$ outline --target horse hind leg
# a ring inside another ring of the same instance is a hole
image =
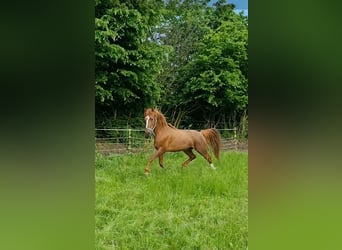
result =
[[[213,170],[217,170],[216,169],[212,161],[211,157],[208,153],[207,149],[203,147],[199,147],[194,149],[199,153],[207,160],[210,165],[210,166]]]
[[[189,149],[182,151],[189,156],[189,160],[188,158],[184,163],[183,161],[182,167],[185,168],[190,162],[196,158],[195,154],[192,152],[192,149]]]

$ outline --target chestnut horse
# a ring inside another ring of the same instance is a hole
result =
[[[181,165],[184,169],[190,162],[196,158],[195,154],[191,151],[194,149],[204,157],[209,163],[211,168],[215,169],[210,156],[208,153],[208,146],[209,146],[218,160],[219,160],[220,142],[220,135],[218,131],[212,128],[200,131],[192,130],[180,130],[167,123],[164,115],[156,109],[144,109],[144,116],[146,124],[145,136],[154,135],[154,145],[156,152],[151,156],[145,169],[145,175],[148,175],[150,171],[150,166],[155,158],[159,157],[159,164],[161,168],[164,168],[163,163],[163,154],[166,152],[173,152],[182,151],[190,157]]]

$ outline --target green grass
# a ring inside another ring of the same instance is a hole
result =
[[[96,196],[95,219],[96,226],[95,237],[96,249],[247,249],[248,243],[248,187],[247,154],[235,152],[221,152],[221,163],[215,161],[216,171],[212,170],[204,159],[196,153],[197,157],[186,169],[181,169],[181,164],[187,157],[184,153],[165,153],[164,158],[165,169],[160,169],[157,158],[153,163],[149,177],[144,176],[144,170],[150,154],[143,154],[121,155],[106,157],[96,153]]]

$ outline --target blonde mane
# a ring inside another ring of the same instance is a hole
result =
[[[157,123],[158,125],[156,126],[164,127],[168,126],[168,124],[165,117],[161,112],[156,109],[152,109],[151,112],[156,114],[157,118]]]

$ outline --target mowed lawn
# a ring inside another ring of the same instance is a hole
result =
[[[217,170],[210,169],[209,165],[200,155],[196,154],[197,158],[185,169],[181,169],[181,164],[187,157],[184,153],[165,153],[164,158],[165,169],[160,169],[157,158],[153,163],[149,177],[144,176],[144,169],[150,155],[145,153],[105,157],[96,153],[96,173],[95,238],[95,249],[248,249],[248,154],[240,152],[221,152],[221,162],[214,161]]]

